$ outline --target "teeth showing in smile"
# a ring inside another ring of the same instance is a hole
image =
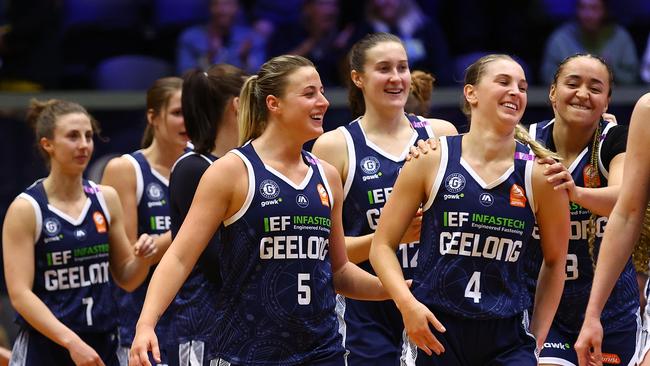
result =
[[[591,109],[587,106],[585,106],[577,104],[571,104],[572,107],[578,109],[586,110]]]
[[[514,103],[505,102],[507,103],[503,103],[503,107],[504,106],[511,109],[516,110],[518,110],[517,104],[516,106]]]
[[[320,120],[324,117],[323,116],[322,114],[318,114],[314,115],[310,115],[310,118],[318,120]]]
[[[402,91],[402,89],[385,89],[385,93],[386,92],[390,94],[400,94]]]

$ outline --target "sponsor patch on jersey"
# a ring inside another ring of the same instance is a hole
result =
[[[106,221],[104,216],[101,212],[97,211],[95,211],[92,216],[96,228],[98,233],[105,233],[107,230]]]
[[[296,202],[299,207],[304,208],[308,207],[309,205],[309,201],[307,197],[303,194],[298,194],[296,197]]]
[[[162,188],[158,183],[154,182],[147,184],[146,190],[145,190],[148,198],[153,201],[159,201],[163,199],[164,197],[164,192]]]
[[[520,207],[525,207],[526,205],[527,200],[523,188],[516,184],[511,185],[510,194],[510,204],[511,206]]]
[[[374,174],[378,172],[380,167],[380,163],[378,159],[376,157],[372,156],[368,156],[364,158],[363,158],[360,163],[360,167],[365,174],[369,174],[370,175]]]
[[[268,180],[266,180],[262,181],[259,187],[260,194],[265,198],[269,200],[275,199],[279,194],[280,190],[279,186],[275,181],[266,179]]]
[[[596,169],[592,164],[587,164],[583,170],[583,178],[585,186],[591,188],[597,188],[601,186],[600,176],[599,176],[597,167]]]
[[[323,185],[319,183],[317,186],[317,190],[319,194],[319,195],[322,205],[329,207],[330,206],[329,201],[329,197],[327,192]]]
[[[604,364],[618,365],[622,362],[620,357],[616,354],[606,353],[602,353],[602,360]]]
[[[43,226],[45,230],[48,235],[53,236],[57,235],[60,231],[61,227],[61,225],[58,219],[53,217],[49,217],[44,220],[43,225]]]
[[[86,231],[80,228],[74,231],[74,234],[75,238],[81,241],[83,241],[86,237]]]
[[[456,193],[461,192],[464,188],[466,183],[466,179],[462,174],[458,173],[453,173],[445,178],[445,187],[449,193]]]
[[[480,204],[484,206],[485,207],[490,207],[494,203],[494,199],[492,195],[489,193],[488,193],[485,192],[480,194],[479,199]]]

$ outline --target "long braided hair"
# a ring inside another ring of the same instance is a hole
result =
[[[584,182],[586,188],[596,188],[600,187],[599,169],[598,160],[600,148],[601,132],[601,125],[599,121],[597,125],[592,142],[592,147],[589,165],[585,169],[586,174],[585,175],[586,181]],[[595,271],[596,261],[594,255],[597,226],[596,222],[599,216],[592,212],[590,216],[587,230],[588,236],[588,248],[594,271]]]

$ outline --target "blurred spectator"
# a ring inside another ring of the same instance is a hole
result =
[[[641,79],[646,83],[650,83],[650,35],[649,33],[647,43],[644,54],[641,61],[641,71],[640,69]]]
[[[634,42],[627,30],[609,18],[606,0],[577,0],[577,20],[567,23],[552,33],[547,42],[541,69],[541,77],[544,82],[551,83],[558,64],[566,57],[576,53],[589,53],[601,56],[606,60],[613,70],[615,82],[620,85],[627,85],[636,83],[638,78],[639,62]]]
[[[0,77],[2,81],[0,88],[5,90],[20,91],[33,91],[45,88],[54,88],[58,86],[62,65],[62,56],[60,51],[61,13],[61,1],[55,0],[21,0],[7,2],[7,16],[8,24],[0,28]]]
[[[351,24],[339,29],[338,23],[340,12],[338,0],[304,0],[301,18],[298,23],[285,23],[278,26],[274,32],[268,44],[268,53],[269,57],[285,54],[299,55],[309,59],[315,64],[324,86],[332,86],[340,85],[349,78],[343,66],[346,53],[350,47],[350,41],[353,30]]]
[[[238,0],[210,0],[210,20],[208,24],[191,27],[182,32],[179,37],[177,49],[177,71],[179,75],[185,71],[192,68],[208,69],[210,65],[218,63],[227,63],[241,68],[251,73],[255,73],[261,64],[265,61],[264,42],[260,37],[256,37],[255,34],[249,26],[236,23],[240,7]]]
[[[443,33],[438,23],[425,15],[414,0],[366,0],[366,17],[364,25],[358,34],[363,37],[366,33],[381,32],[387,32],[396,35],[402,39],[408,56],[410,68],[426,71],[434,74],[439,84],[448,85],[452,83],[451,62],[447,43]]]
[[[267,39],[273,34],[277,26],[283,24],[296,23],[300,22],[301,11],[304,0],[284,0],[280,1],[258,0],[243,0],[255,20],[253,27],[258,36]]]

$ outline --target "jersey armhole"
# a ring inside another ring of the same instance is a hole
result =
[[[330,207],[333,207],[334,203],[334,198],[330,187],[329,182],[322,166],[320,162],[312,153],[308,152],[307,152],[316,162],[321,178],[322,179],[329,198]]]
[[[224,220],[223,223],[226,227],[237,221],[239,219],[246,213],[254,197],[255,175],[252,165],[248,159],[238,150],[231,150],[230,152],[236,155],[242,160],[246,167],[248,175],[248,189],[246,198],[241,208],[234,214],[230,217]]]
[[[605,140],[604,136],[605,137],[610,129],[615,126],[613,123],[607,123],[607,124],[602,133],[603,138],[599,140],[598,157],[598,162],[599,168],[603,175],[606,179],[610,179],[608,177],[609,174],[608,169],[606,169],[603,163],[602,152],[602,148]]]
[[[348,169],[346,179],[344,183],[343,192],[343,199],[345,200],[351,188],[354,178],[356,171],[356,156],[354,144],[352,137],[349,132],[342,126],[338,128],[343,134],[345,138],[347,150],[348,160]]]
[[[143,178],[141,169],[139,164],[136,159],[132,156],[128,154],[122,155],[131,163],[134,168],[136,177],[136,195],[137,205],[139,205],[142,197],[144,187],[143,186]]]
[[[34,240],[34,244],[37,243],[40,238],[42,227],[42,213],[39,205],[33,197],[28,194],[24,193],[20,193],[17,198],[21,198],[29,202],[34,210],[35,218],[35,228],[34,235],[35,233]]]
[[[526,161],[524,177],[525,191],[528,199],[529,205],[534,216],[536,219],[536,213],[533,187],[532,180],[532,173],[535,161],[528,160]]]
[[[99,204],[106,218],[108,225],[110,225],[111,221],[111,216],[106,203],[105,198],[102,192],[96,184],[92,181],[88,180],[88,184],[93,188],[96,193],[96,196]]]
[[[427,202],[423,205],[423,211],[427,211],[431,207],[438,192],[445,174],[448,162],[448,151],[447,136],[441,136],[439,140],[440,144],[440,161],[436,177],[432,185]]]

